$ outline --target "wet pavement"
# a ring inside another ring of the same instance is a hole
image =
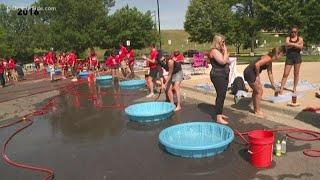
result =
[[[251,166],[248,159],[246,147],[241,144],[238,138],[234,140],[226,151],[213,157],[198,159],[192,159],[177,157],[164,152],[158,140],[158,136],[161,130],[175,124],[194,121],[213,121],[214,113],[214,106],[192,99],[184,99],[182,111],[176,113],[168,120],[152,124],[141,124],[129,121],[120,105],[109,108],[115,104],[128,105],[146,100],[144,91],[123,91],[109,86],[101,87],[92,84],[67,89],[71,92],[57,97],[56,103],[51,113],[40,117],[35,117],[33,125],[16,136],[10,144],[7,151],[12,160],[49,168],[55,171],[55,179],[97,180],[102,179],[140,179],[162,179],[171,180],[182,179],[186,180],[197,179],[273,179],[274,177],[291,178],[319,179],[320,175],[318,168],[314,167],[300,174],[295,171],[288,173],[281,169],[292,166],[297,168],[308,163],[319,167],[319,161],[301,155],[303,149],[313,147],[316,142],[300,142],[288,141],[288,155],[297,153],[296,161],[304,161],[304,164],[284,164],[282,159],[276,158],[270,170],[272,175],[261,174],[258,169]],[[226,113],[231,120],[230,126],[241,131],[246,131],[257,128],[262,129],[284,127],[279,124],[243,114],[226,108]],[[39,179],[45,175],[9,166],[0,161],[0,179]],[[2,146],[4,141],[18,127],[11,127],[0,130],[0,141]],[[278,170],[278,166],[283,167]]]

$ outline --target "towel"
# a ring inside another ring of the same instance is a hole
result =
[[[215,92],[215,89],[213,85],[211,84],[205,83],[202,83],[198,84],[194,87],[198,90],[203,91],[207,93],[208,92]]]
[[[316,84],[313,84],[305,80],[301,80],[300,82],[299,80],[297,87],[297,91],[302,91],[315,90],[317,88]],[[285,86],[285,87],[289,89],[293,89],[293,86],[294,82],[291,78],[290,80],[288,80]],[[272,87],[270,83],[265,83],[264,86],[266,88],[270,88]],[[281,87],[281,83],[279,82],[274,84],[276,85],[275,86]]]
[[[273,103],[282,103],[291,101],[293,93],[291,92],[287,92],[282,95],[276,96],[278,97],[272,96],[268,96],[264,98],[264,99]],[[297,94],[297,99],[301,98],[302,96],[303,98],[303,93],[299,92]]]

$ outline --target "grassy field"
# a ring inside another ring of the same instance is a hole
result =
[[[161,32],[162,48],[168,52],[172,52],[179,49],[181,53],[187,50],[194,49],[201,51],[210,51],[210,43],[200,44],[188,41],[189,34],[183,30],[163,30]],[[255,50],[256,55],[261,56],[259,55],[265,54],[273,48],[278,46],[284,43],[285,35],[280,35],[277,38],[274,34],[266,33],[260,33],[260,39],[259,46]],[[239,63],[248,63],[257,58],[249,56],[250,49],[240,49],[240,55],[238,55]],[[320,61],[320,56],[303,56],[303,61],[307,62],[316,61]],[[137,58],[143,54],[148,54],[150,49],[146,48],[141,50],[136,50]],[[103,55],[105,50],[97,48],[96,47],[96,51],[100,60],[103,60]],[[228,43],[229,49],[231,54],[236,54],[236,48]],[[171,44],[169,44],[168,40],[171,40]],[[281,61],[285,61],[283,57]]]

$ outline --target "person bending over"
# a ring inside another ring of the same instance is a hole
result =
[[[263,91],[261,82],[260,78],[260,74],[262,71],[267,69],[269,79],[273,89],[276,91],[272,71],[272,61],[278,60],[286,53],[286,49],[285,46],[281,46],[277,48],[273,48],[271,52],[270,52],[266,55],[262,56],[249,65],[248,65],[244,71],[244,78],[248,83],[249,85],[253,90],[252,96],[254,109],[254,113],[258,116],[263,118],[265,115],[262,111],[260,105],[260,104],[262,97]]]
[[[171,103],[174,104],[173,95],[173,89],[174,87],[175,91],[177,99],[177,105],[175,111],[177,111],[181,110],[181,97],[180,86],[183,79],[183,74],[182,70],[181,63],[178,62],[169,57],[164,57],[166,58],[162,58],[159,63],[167,72],[168,70],[168,75],[165,83],[164,86],[166,94],[166,95]]]

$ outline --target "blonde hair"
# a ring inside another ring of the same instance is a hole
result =
[[[221,50],[221,47],[219,43],[223,40],[225,40],[225,37],[223,35],[219,34],[215,34],[212,41],[211,47],[212,49],[216,49]]]

